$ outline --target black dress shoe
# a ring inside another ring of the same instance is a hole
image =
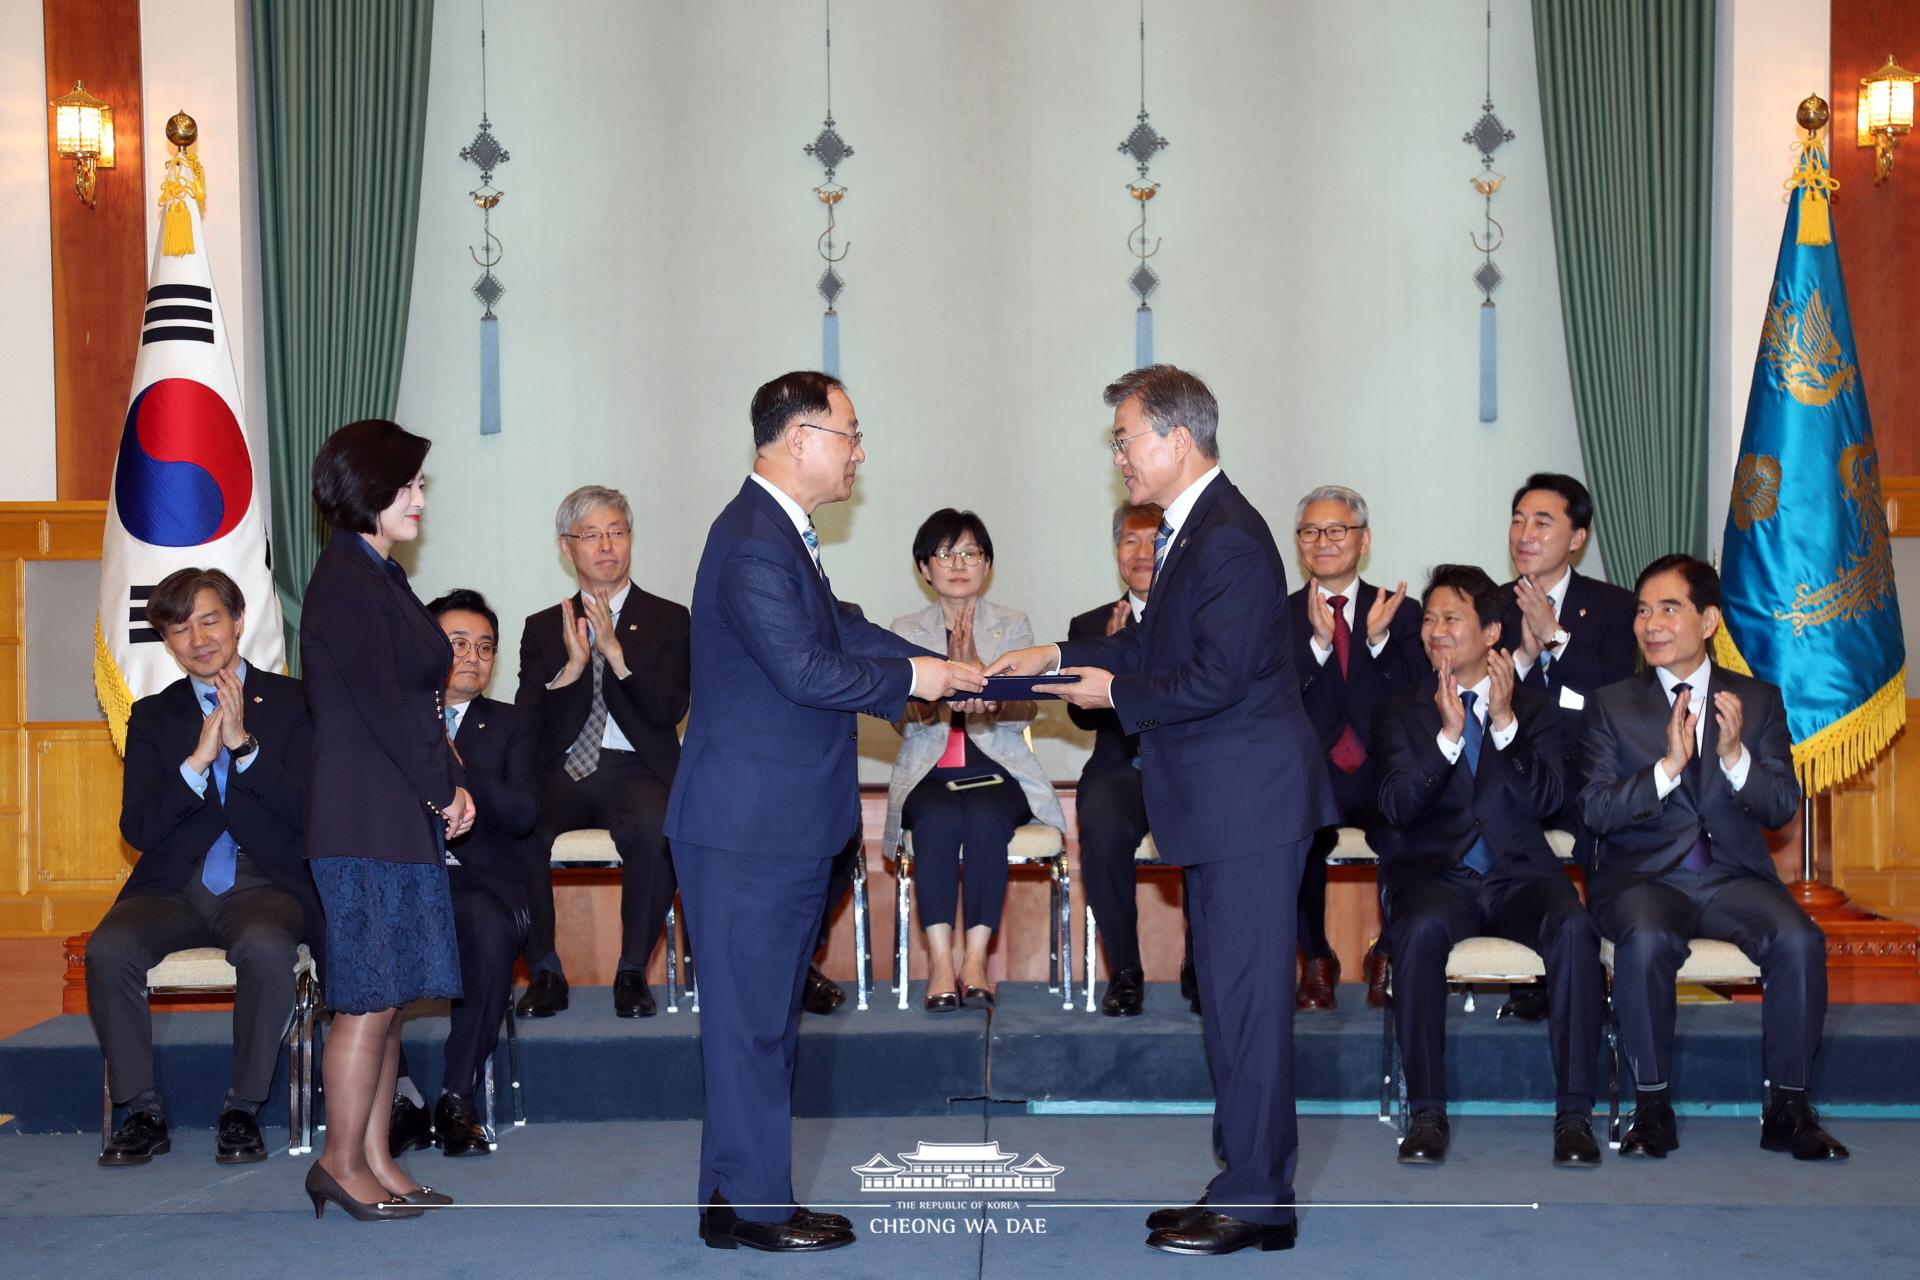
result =
[[[1792,1091],[1772,1090],[1767,1110],[1763,1118],[1761,1147],[1770,1151],[1789,1151],[1796,1160],[1843,1160],[1849,1157],[1848,1149],[1834,1138],[1820,1125],[1817,1112],[1812,1106],[1805,1091]]]
[[[1397,1156],[1399,1163],[1411,1165],[1438,1165],[1444,1162],[1450,1140],[1450,1127],[1446,1113],[1438,1107],[1421,1108],[1412,1117],[1407,1134],[1401,1141]]]
[[[132,1112],[119,1128],[115,1130],[99,1157],[99,1163],[104,1166],[146,1165],[155,1155],[168,1153],[171,1148],[169,1129],[164,1119],[147,1112]]]
[[[1637,1091],[1635,1110],[1622,1136],[1619,1148],[1620,1156],[1663,1158],[1678,1147],[1676,1121],[1666,1089],[1651,1091]]]
[[[1521,1021],[1536,1023],[1546,1020],[1549,1015],[1548,995],[1544,987],[1535,985],[1513,989],[1508,999],[1496,1013],[1496,1019],[1517,1019]]]
[[[803,1206],[796,1208],[796,1216],[806,1220],[809,1224],[818,1228],[851,1231],[852,1223],[847,1217],[838,1214],[817,1212]]]
[[[558,974],[543,970],[534,974],[527,989],[516,1006],[516,1016],[523,1018],[532,1017],[550,1017],[567,1008],[569,1003],[569,989],[566,980]]]
[[[843,1247],[854,1242],[856,1238],[851,1228],[825,1224],[824,1219],[839,1215],[817,1215],[798,1207],[792,1216],[781,1222],[765,1223],[741,1219],[717,1190],[699,1219],[699,1235],[709,1248],[731,1249],[742,1246],[770,1252],[814,1252]]]
[[[406,1151],[430,1149],[434,1144],[429,1112],[425,1107],[416,1105],[403,1095],[396,1094],[392,1103],[389,1124],[389,1153],[396,1159]]]
[[[950,991],[937,994],[928,993],[923,1000],[923,1007],[930,1012],[948,1012],[958,1010],[963,1006],[958,992]]]
[[[230,1109],[220,1113],[217,1129],[216,1162],[220,1164],[237,1164],[264,1161],[268,1156],[255,1115],[243,1110]]]
[[[1129,968],[1115,973],[1110,980],[1101,1001],[1101,1013],[1108,1017],[1136,1016],[1141,1013],[1143,1002],[1143,974],[1141,970]]]
[[[1591,1168],[1600,1165],[1601,1153],[1593,1130],[1590,1115],[1575,1111],[1564,1111],[1556,1115],[1553,1131],[1553,1163],[1556,1167],[1573,1168]]]
[[[442,1094],[435,1107],[434,1126],[438,1142],[444,1156],[451,1157],[482,1156],[490,1154],[491,1149],[484,1127],[479,1121],[474,1101],[466,1096],[448,1092]]]
[[[1197,1015],[1203,1011],[1194,967],[1190,959],[1183,961],[1180,973],[1180,991],[1182,996],[1189,1004],[1191,1011]]]
[[[1271,1224],[1252,1223],[1202,1208],[1199,1212],[1177,1226],[1153,1231],[1146,1240],[1148,1246],[1165,1252],[1194,1255],[1215,1255],[1232,1253],[1244,1248],[1255,1247],[1265,1252],[1292,1249],[1297,1235],[1297,1223]]]
[[[801,1002],[804,1011],[820,1015],[830,1015],[845,1001],[845,992],[841,986],[829,978],[815,965],[810,965],[802,992]]]
[[[1303,1011],[1336,1009],[1335,989],[1339,981],[1341,971],[1338,955],[1307,959],[1296,993],[1296,1008]]]
[[[1193,1205],[1164,1208],[1155,1210],[1148,1215],[1145,1224],[1150,1232],[1173,1229],[1182,1226],[1206,1211],[1205,1198]]]
[[[1370,1008],[1385,1009],[1390,1001],[1388,988],[1390,963],[1377,938],[1369,947],[1363,958],[1363,977],[1367,987],[1366,1002]]]
[[[642,973],[634,971],[627,971],[617,974],[613,988],[614,1009],[617,1016],[624,1018],[647,1017],[654,1016],[657,1010],[656,1002]]]

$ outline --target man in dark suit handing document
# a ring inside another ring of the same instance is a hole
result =
[[[1152,592],[1140,623],[1108,637],[1021,649],[993,663],[989,674],[1038,675],[1062,668],[1078,682],[1038,687],[1082,708],[1113,708],[1126,732],[1137,735],[1148,819],[1162,858],[1184,867],[1207,1054],[1215,1085],[1214,1149],[1223,1166],[1199,1204],[1150,1214],[1148,1245],[1171,1253],[1208,1254],[1291,1248],[1295,1237],[1292,1181],[1298,1146],[1291,1067],[1296,905],[1305,858],[1316,830],[1337,820],[1322,749],[1304,710],[1292,658],[1284,562],[1264,518],[1219,469],[1216,400],[1200,378],[1172,366],[1157,365],[1127,373],[1105,390],[1114,416],[1110,448],[1133,502],[1162,505]]]

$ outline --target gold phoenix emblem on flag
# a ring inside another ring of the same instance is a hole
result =
[[[1857,382],[1857,369],[1844,353],[1832,327],[1831,313],[1816,287],[1802,312],[1796,314],[1792,299],[1783,300],[1770,308],[1762,333],[1762,358],[1774,367],[1779,387],[1801,403],[1813,407],[1825,406]]]
[[[1778,458],[1748,453],[1741,458],[1734,479],[1732,514],[1738,528],[1743,532],[1773,516],[1777,511],[1781,469]]]
[[[1815,590],[1804,582],[1797,585],[1791,610],[1775,610],[1775,619],[1792,623],[1796,638],[1808,628],[1836,620],[1853,621],[1868,612],[1883,609],[1893,597],[1894,574],[1890,551],[1890,533],[1884,509],[1876,452],[1871,439],[1845,448],[1836,466],[1843,489],[1859,516],[1864,550],[1851,556],[1851,565],[1839,571],[1836,579]]]

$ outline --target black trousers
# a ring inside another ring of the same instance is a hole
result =
[[[1711,872],[1704,877],[1677,869],[1658,879],[1634,884],[1595,903],[1594,914],[1601,933],[1615,942],[1613,994],[1624,1047],[1638,1085],[1669,1083],[1676,997],[1675,975],[1687,956],[1690,938],[1699,937],[1732,942],[1762,969],[1763,1061],[1767,1079],[1775,1087],[1806,1088],[1822,1032],[1827,1001],[1825,936],[1778,881],[1744,873]]]
[[[444,1090],[472,1098],[478,1095],[482,1068],[496,1048],[513,982],[514,961],[524,940],[508,908],[461,866],[448,868],[460,964],[463,996],[451,1004],[451,1025],[445,1048]]]
[[[87,943],[86,979],[90,1014],[107,1063],[111,1098],[120,1104],[154,1088],[151,1013],[145,988],[146,972],[168,952],[193,947],[222,947],[237,973],[233,1020],[234,1062],[231,1087],[235,1095],[250,1102],[266,1101],[295,998],[294,964],[303,929],[301,905],[293,896],[274,886],[236,887],[216,897],[194,876],[180,893],[161,896],[126,896],[113,904]]]
[[[863,831],[856,830],[845,847],[833,860],[826,898],[815,949],[816,953],[824,951],[828,945],[831,926],[835,910],[850,892],[853,884],[855,865],[863,838]]]
[[[669,787],[635,753],[603,749],[596,772],[575,783],[557,765],[542,776],[540,824],[525,848],[531,927],[525,950],[530,969],[564,972],[555,948],[555,913],[550,859],[553,839],[562,832],[595,827],[607,828],[622,859],[621,944],[618,972],[644,972],[677,886],[664,832]]]
[[[1338,841],[1338,825],[1318,831],[1309,850],[1303,873],[1297,923],[1300,950],[1307,960],[1332,958],[1335,954],[1326,932],[1325,918],[1329,874],[1327,860]],[[1372,830],[1379,821],[1372,799],[1375,792],[1374,771],[1371,761],[1367,761],[1356,771],[1349,773],[1329,764],[1329,773],[1337,806],[1342,816],[1341,824]]]
[[[915,857],[914,884],[923,925],[953,924],[962,889],[960,860],[963,847],[969,854],[964,881],[966,928],[983,925],[998,930],[1008,882],[1006,850],[1014,832],[1032,816],[1020,786],[1011,776],[997,785],[958,791],[948,790],[946,781],[972,771],[934,769],[909,792],[903,806],[902,826],[912,833]]]
[[[1128,765],[1080,777],[1076,799],[1080,868],[1087,904],[1092,910],[1111,974],[1143,969],[1139,946],[1135,854],[1149,830],[1140,771]]]
[[[1562,874],[1484,878],[1458,867],[1426,877],[1397,879],[1385,895],[1393,984],[1393,1014],[1407,1081],[1409,1109],[1446,1105],[1444,1062],[1446,997],[1445,962],[1453,944],[1476,935],[1499,936],[1540,952],[1547,966],[1550,1050],[1556,1079],[1556,1109],[1591,1111],[1604,1007],[1603,976],[1598,953],[1598,933],[1571,884]]]

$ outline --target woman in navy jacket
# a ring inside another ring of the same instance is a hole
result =
[[[387,1129],[398,1064],[400,1006],[417,999],[459,997],[461,989],[444,845],[471,827],[475,809],[445,727],[442,697],[451,662],[449,644],[390,556],[395,544],[415,540],[426,501],[420,469],[431,443],[386,420],[366,420],[342,427],[324,443],[313,465],[313,500],[332,533],[307,586],[300,628],[302,674],[314,722],[306,852],[326,912],[329,959],[324,996],[334,1014],[323,1067],[329,1119],[326,1147],[305,1183],[318,1216],[329,1199],[359,1219],[418,1216],[421,1205],[452,1203],[449,1197],[420,1186],[391,1159]]]

